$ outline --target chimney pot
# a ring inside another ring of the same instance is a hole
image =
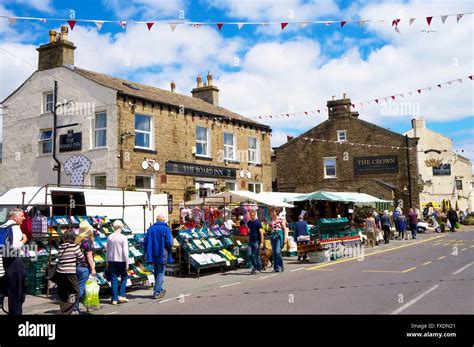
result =
[[[207,82],[209,83],[207,83],[210,87],[213,83],[211,82],[213,82],[213,78],[211,72],[210,74],[210,70],[207,75]]]
[[[171,87],[171,91],[174,92],[175,92],[176,88],[176,84],[175,81],[173,81],[170,83]]]
[[[343,99],[346,99],[347,93],[343,93]]]
[[[56,30],[49,30],[49,43],[51,43],[55,41],[56,34],[57,34]]]
[[[199,88],[203,86],[202,77],[200,74],[197,76],[197,87]]]
[[[334,94],[332,97],[333,102],[335,100],[336,96]]]
[[[68,27],[66,25],[62,25],[61,28],[61,41],[67,41],[68,37]]]

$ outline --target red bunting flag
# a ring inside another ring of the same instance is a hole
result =
[[[410,18],[409,23],[410,26],[413,24],[416,18]]]
[[[378,105],[378,99],[375,99],[375,101]]]
[[[73,30],[76,23],[76,20],[69,20],[67,21],[71,29],[71,31]]]
[[[433,18],[432,16],[430,17],[426,17],[426,18],[428,25],[429,27]]]
[[[421,89],[418,89],[417,91],[420,95],[421,93]]]
[[[308,115],[308,112],[305,111],[305,114]]]
[[[149,32],[150,31],[154,24],[154,22],[147,22],[146,24],[148,28]]]
[[[395,100],[395,96],[391,96],[392,99]]]
[[[288,24],[289,23],[281,23],[281,30],[284,30],[285,28]]]
[[[467,77],[472,80],[473,80],[473,77],[474,75],[472,75]]]
[[[217,23],[217,26],[220,31],[223,26],[223,23]]]
[[[441,88],[441,84],[436,85],[440,88]]]
[[[320,113],[320,110],[318,109],[317,112]],[[472,77],[472,76],[471,76]],[[472,78],[471,78],[472,79]]]
[[[288,117],[290,117],[290,115],[288,114],[285,115]]]
[[[348,22],[346,21],[341,21],[341,28],[345,26],[344,25]]]
[[[399,23],[401,19],[394,19],[392,22],[392,26],[398,26]]]

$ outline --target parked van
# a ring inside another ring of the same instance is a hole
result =
[[[44,187],[24,187],[11,189],[0,197],[0,224],[8,219],[8,211],[14,207],[22,207],[27,209],[30,215],[34,215],[39,210],[44,216],[57,215],[70,215],[106,216],[110,219],[122,218],[134,233],[143,233],[151,225],[158,214],[164,214],[168,219],[168,194],[151,194],[146,192],[96,189],[42,186]],[[56,205],[50,209],[49,205]]]

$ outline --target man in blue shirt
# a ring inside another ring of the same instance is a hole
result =
[[[263,228],[261,222],[257,219],[255,210],[251,210],[249,214],[250,220],[246,223],[249,230],[248,255],[249,260],[252,266],[252,274],[261,273],[260,249],[263,249],[263,244],[264,240],[263,233]]]
[[[304,244],[309,242],[307,241],[298,241],[298,237],[302,236],[306,236],[308,235],[307,228],[307,223],[304,219],[304,215],[300,215],[299,217],[299,221],[295,223],[295,228],[294,237],[295,241],[299,244]],[[302,253],[303,259],[303,261],[309,259],[307,252],[303,252],[305,253]],[[301,261],[301,256],[302,255],[298,254],[298,261]]]

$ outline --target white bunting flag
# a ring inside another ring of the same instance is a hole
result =
[[[99,31],[100,31],[104,23],[103,21],[96,21],[95,24],[98,30]]]
[[[300,28],[304,28],[308,26],[310,23],[311,22],[300,22],[299,24]]]
[[[409,25],[412,25],[414,22],[416,18],[410,18],[409,23]]]
[[[446,21],[448,16],[446,15],[442,15],[444,16],[441,16],[442,23],[445,24]]]
[[[120,21],[119,24],[122,28],[124,31],[126,28],[127,22],[125,21]]]
[[[198,23],[192,25],[194,26],[192,27],[197,28],[201,28],[202,24]]]
[[[460,20],[463,16],[463,14],[458,14],[457,17],[457,22],[458,24]]]
[[[169,23],[170,25],[171,30],[174,32],[178,24],[179,23]]]
[[[401,34],[400,29],[399,31],[398,26],[395,26],[395,32],[398,32],[396,33]]]
[[[10,25],[14,25],[16,22],[16,18],[9,17],[8,20]]]
[[[461,79],[456,80],[460,83],[464,82],[461,80],[463,79]]]
[[[243,28],[244,24],[245,23],[237,23],[237,27],[239,31],[240,30]]]

